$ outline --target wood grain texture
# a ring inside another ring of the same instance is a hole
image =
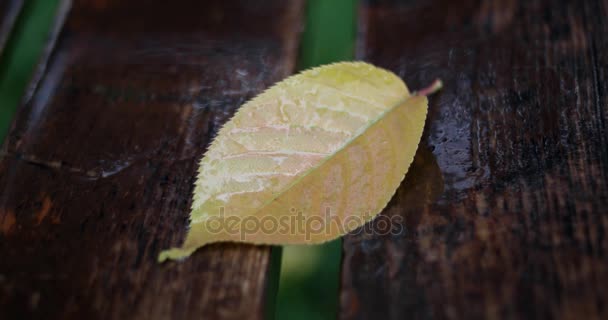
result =
[[[0,54],[1,54],[5,46],[9,36],[11,32],[19,14],[23,6],[23,0],[4,0],[0,2]]]
[[[383,215],[396,221],[393,234],[382,235],[363,233],[345,238],[341,299],[341,319],[608,319],[608,236],[608,103],[606,99],[608,54],[608,1],[587,1],[411,1],[366,1],[359,8],[358,57],[398,73],[412,89],[420,88],[439,76],[445,82],[444,89],[430,100],[426,129],[413,166]]]
[[[303,2],[276,0],[261,3],[235,0],[192,1],[184,0],[168,4],[164,1],[83,0],[74,2],[47,63],[40,65],[43,73],[19,110],[3,149],[0,165],[0,319],[44,318],[49,319],[191,319],[198,318],[259,319],[272,310],[264,310],[270,255],[270,247],[227,244],[208,246],[181,263],[156,264],[159,250],[180,244],[185,234],[197,163],[214,134],[243,102],[293,71],[301,24]]]

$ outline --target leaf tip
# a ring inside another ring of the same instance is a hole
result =
[[[172,249],[161,251],[161,252],[158,257],[157,261],[158,263],[162,263],[166,261],[167,260],[180,260],[185,258],[191,255],[194,250],[195,249],[193,249],[172,248]]]

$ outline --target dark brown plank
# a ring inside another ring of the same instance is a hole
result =
[[[218,128],[246,100],[293,71],[301,24],[303,2],[278,0],[259,2],[232,0],[194,1],[87,1],[74,1],[46,67],[31,96],[20,109],[4,147],[0,170],[0,319],[46,318],[51,319],[190,319],[198,318],[259,319],[275,310],[264,310],[271,248],[229,244],[211,246],[199,251],[185,262],[156,264],[158,251],[180,244],[185,235],[192,189],[198,160]]]
[[[23,6],[23,0],[2,0],[0,3],[0,55],[3,50],[19,14]]]
[[[384,236],[364,234],[348,236],[344,241],[341,311],[341,319],[480,319],[493,318],[516,319],[608,319],[608,313],[608,197],[608,112],[606,67],[608,63],[608,1],[523,1],[410,1],[366,1],[360,6],[359,21],[358,57],[395,71],[414,89],[427,85],[437,76],[444,80],[445,88],[430,100],[430,111],[425,133],[414,164],[397,194],[383,213],[385,217],[402,218],[401,232]]]

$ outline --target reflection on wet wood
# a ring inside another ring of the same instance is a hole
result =
[[[413,88],[420,88],[440,76],[445,84],[443,91],[430,98],[430,113],[421,149],[432,150],[433,157],[424,159],[420,153],[397,194],[385,211],[387,216],[402,215],[404,222],[402,232],[385,236],[352,235],[345,238],[341,302],[341,319],[423,319],[532,318],[595,319],[608,318],[608,293],[603,289],[608,280],[608,156],[608,103],[606,99],[608,48],[607,2],[598,1],[381,1],[364,1],[359,13],[358,57],[395,71]],[[443,190],[436,198],[429,195],[439,181],[433,173],[418,188],[412,175],[422,174],[421,162],[436,162],[442,177]]]
[[[23,6],[23,0],[4,0],[0,2],[0,55],[3,50],[19,14]]]
[[[263,318],[270,310],[264,310],[270,253],[270,247],[227,244],[209,246],[182,263],[156,264],[159,250],[178,245],[185,235],[193,183],[198,160],[218,129],[244,101],[293,71],[301,24],[303,1],[266,1],[262,3],[235,0],[191,1],[118,1],[74,1],[44,72],[33,93],[19,110],[3,150],[0,171],[0,319],[44,318],[59,319],[118,319]]]

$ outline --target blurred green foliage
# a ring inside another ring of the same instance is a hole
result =
[[[3,141],[10,125],[11,121],[24,93],[49,36],[59,0],[34,0],[26,1],[21,13],[0,59],[0,141]]]
[[[276,302],[276,319],[304,320],[313,319],[336,319],[338,310],[341,256],[341,249],[342,241],[339,239],[325,244],[314,246],[284,246],[283,252],[278,296]],[[355,16],[356,6],[356,0],[308,0],[306,25],[302,40],[299,68],[305,69],[320,65],[339,61],[352,60],[354,55],[354,43],[356,32]]]
[[[352,60],[354,56],[354,48],[356,29],[356,22],[355,17],[357,0],[307,0],[307,13],[305,29],[302,39],[301,48],[302,48],[299,63],[299,69],[305,69],[320,65],[339,61]]]
[[[276,319],[302,320],[315,319],[336,319],[339,299],[339,283],[342,241],[338,239],[325,244],[312,246],[284,246],[278,294],[276,301]]]

